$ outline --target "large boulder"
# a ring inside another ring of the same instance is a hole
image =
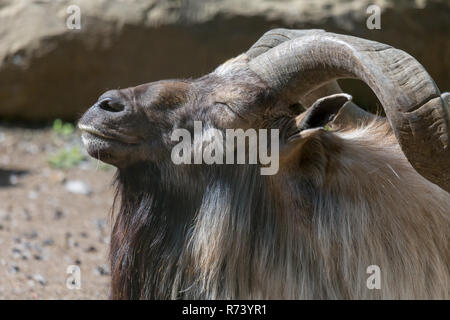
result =
[[[6,119],[45,120],[56,118],[75,119],[106,89],[131,86],[164,78],[195,77],[210,71],[223,61],[244,51],[266,31],[275,27],[302,28],[322,28],[330,31],[354,35],[387,43],[408,52],[424,65],[442,90],[450,88],[450,6],[447,0],[388,1],[366,0],[357,1],[335,0],[276,1],[264,0],[213,0],[209,1],[153,0],[0,0],[0,118]],[[366,27],[367,7],[376,3],[381,9],[381,29],[370,30]],[[69,29],[65,23],[69,15],[67,8],[71,5],[77,5],[81,10],[81,30]],[[356,91],[357,100],[364,102],[365,88]],[[351,82],[343,85],[349,89],[358,88],[360,84]]]

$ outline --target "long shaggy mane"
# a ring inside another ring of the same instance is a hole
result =
[[[110,255],[112,277],[111,298],[116,299],[259,299],[407,299],[411,298],[444,299],[450,297],[449,217],[450,195],[417,174],[404,157],[386,123],[376,122],[360,128],[326,133],[305,145],[297,167],[282,168],[276,176],[261,176],[258,165],[198,166],[191,171],[142,163],[117,171],[117,209],[112,235]],[[381,289],[367,289],[367,268],[375,264],[381,269]]]

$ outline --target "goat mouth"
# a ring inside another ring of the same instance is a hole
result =
[[[108,135],[107,135],[100,131],[92,127],[80,124],[79,123],[78,128],[83,132],[84,132],[88,133],[97,137],[104,138],[110,140],[118,140],[113,137]]]
[[[133,139],[125,137],[114,135],[107,134],[93,127],[81,124],[78,124],[78,128],[82,131],[82,133],[88,136],[90,135],[93,136],[98,139],[112,141],[124,144],[138,144],[136,143],[138,142]]]

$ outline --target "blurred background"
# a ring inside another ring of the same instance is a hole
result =
[[[240,0],[0,0],[0,299],[104,299],[108,297],[109,270],[106,259],[110,227],[109,214],[113,196],[113,168],[88,157],[82,148],[75,122],[104,90],[127,87],[167,78],[197,77],[211,71],[222,62],[246,50],[265,32],[275,27],[296,28],[320,28],[329,31],[357,36],[385,43],[406,51],[422,63],[442,91],[450,91],[450,0]],[[356,102],[370,110],[377,110],[377,100],[364,84],[354,80],[340,81],[344,90],[354,95]],[[68,265],[78,265],[81,271],[81,289],[69,289],[66,284],[68,278],[67,269]],[[380,11],[380,29],[367,28],[367,20],[373,12],[367,12],[369,5],[376,5]],[[74,17],[79,8],[79,25]]]

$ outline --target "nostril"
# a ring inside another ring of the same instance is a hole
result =
[[[109,98],[105,98],[98,102],[97,105],[102,109],[106,111],[113,112],[119,112],[123,111],[125,107],[124,104],[117,100],[116,100]]]

